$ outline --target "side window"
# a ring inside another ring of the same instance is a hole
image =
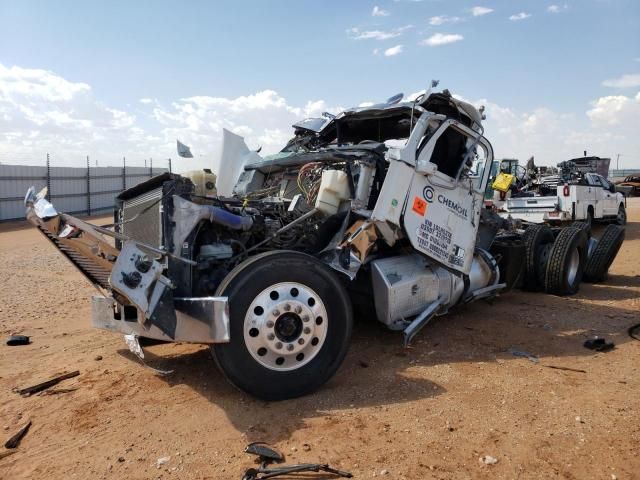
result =
[[[465,156],[468,137],[462,133],[450,127],[439,137],[435,144],[432,156],[430,161],[436,165],[438,170],[449,177],[456,178]]]
[[[602,185],[599,180],[599,177],[593,174],[588,174],[587,176],[588,184],[591,186],[597,187],[601,187]]]
[[[491,168],[487,166],[487,152],[485,151],[483,146],[479,144],[476,147],[475,155],[473,157],[473,165],[468,175],[472,181],[475,190],[480,191],[484,191],[483,184],[484,178],[485,168]]]
[[[600,186],[606,189],[608,186],[606,180],[598,175],[594,175],[596,186]]]

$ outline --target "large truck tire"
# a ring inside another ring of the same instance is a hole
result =
[[[586,264],[584,272],[584,277],[585,281],[594,283],[603,281],[607,278],[608,271],[617,254],[620,249],[625,237],[625,232],[624,228],[618,225],[608,225],[605,229],[600,239],[597,243]]]
[[[543,288],[547,262],[546,258],[554,241],[553,231],[546,225],[532,225],[527,228],[522,236],[522,241],[525,247],[525,265],[523,283],[523,289],[531,291],[537,291]]]
[[[584,267],[587,260],[587,246],[588,238],[584,228],[568,227],[561,230],[552,246],[549,256],[546,270],[545,281],[545,291],[552,294],[562,296],[575,294],[579,290],[579,286],[582,279]]]
[[[215,360],[228,380],[238,388],[258,398],[269,401],[293,398],[313,392],[331,378],[343,361],[349,346],[353,321],[349,296],[337,277],[325,264],[308,255],[291,251],[276,251],[250,258],[234,269],[219,286],[216,295],[228,297],[230,321],[230,343],[214,344],[211,348]]]
[[[574,222],[569,226],[574,227],[581,229],[583,229],[587,235],[587,237],[591,237],[591,223],[590,223],[586,221],[578,221]]]

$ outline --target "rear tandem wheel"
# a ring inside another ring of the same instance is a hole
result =
[[[578,291],[587,259],[587,250],[588,238],[585,229],[571,226],[561,229],[549,253],[548,263],[546,267],[544,288],[547,293],[561,296],[574,294]]]

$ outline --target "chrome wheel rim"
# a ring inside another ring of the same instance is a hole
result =
[[[580,255],[578,250],[574,249],[573,253],[571,255],[570,261],[568,267],[568,284],[573,285],[576,279],[580,263]]]
[[[271,370],[280,371],[291,371],[306,365],[319,353],[326,339],[328,324],[327,312],[324,304],[318,294],[310,288],[297,282],[284,282],[270,286],[257,295],[247,310],[243,327],[245,345],[252,356],[259,364]]]

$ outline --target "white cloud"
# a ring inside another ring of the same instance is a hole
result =
[[[449,23],[457,23],[463,20],[462,19],[462,18],[455,16],[439,15],[441,16],[434,16],[429,19],[429,24],[433,26],[437,26]]]
[[[143,164],[144,158],[164,159],[176,156],[174,139],[178,138],[190,145],[197,158],[184,165],[184,170],[210,166],[207,159],[219,146],[223,127],[245,137],[250,148],[263,147],[263,153],[273,153],[280,150],[292,135],[291,125],[302,118],[319,115],[325,111],[337,113],[343,109],[332,107],[322,100],[315,100],[293,106],[283,96],[272,90],[263,90],[250,95],[228,98],[208,96],[194,96],[179,99],[168,105],[163,105],[154,100],[142,103],[151,107],[149,115],[141,118],[121,109],[106,105],[95,97],[90,86],[84,83],[70,81],[54,73],[43,70],[8,67],[0,64],[0,162],[42,163],[45,153],[50,152],[56,165],[84,165],[86,154],[99,161],[100,165],[119,164],[126,155],[128,162]]]
[[[509,20],[514,21],[520,21],[525,19],[531,17],[531,14],[524,12],[520,12],[520,13],[512,15],[509,18]]]
[[[375,17],[385,17],[390,15],[391,14],[387,11],[377,6],[374,6],[371,15]]]
[[[132,133],[131,129],[136,121],[136,116],[116,108],[108,107],[94,97],[91,87],[85,83],[69,81],[49,71],[38,69],[29,69],[16,66],[8,67],[0,64],[0,153],[20,154],[37,151],[38,156],[50,149],[57,149],[61,152],[87,155],[89,149],[107,150],[115,143],[126,141]]]
[[[580,156],[585,149],[591,154],[612,158],[619,151],[629,152],[629,158],[636,161],[623,166],[627,168],[640,168],[640,141],[635,130],[640,116],[640,93],[633,97],[618,96],[598,98],[590,104],[590,108],[581,114],[565,113],[542,107],[523,112],[499,105],[486,99],[470,102],[477,106],[485,105],[486,109],[485,134],[492,144],[496,158],[518,158],[522,161],[534,154],[537,165],[554,165],[558,162]]]
[[[389,48],[384,51],[384,56],[388,57],[393,56],[395,56],[403,52],[403,45],[397,45]]]
[[[481,16],[488,14],[493,12],[494,10],[491,8],[480,6],[476,6],[471,9],[471,12],[474,17]]]
[[[222,129],[226,128],[245,137],[250,149],[262,146],[264,154],[278,152],[292,135],[291,125],[304,117],[320,115],[324,111],[337,113],[343,109],[319,99],[293,104],[275,90],[261,90],[251,94],[228,98],[205,95],[184,97],[167,104],[154,100],[147,113],[135,115],[113,105],[106,105],[86,83],[72,81],[48,71],[0,66],[0,162],[41,163],[46,152],[51,153],[55,165],[84,165],[86,155],[99,160],[100,165],[119,165],[124,155],[128,163],[143,165],[143,159],[153,157],[155,165],[161,165],[161,159],[172,157],[177,171],[211,166],[211,156],[219,148]],[[596,98],[577,113],[555,111],[542,105],[523,112],[485,99],[472,103],[486,106],[486,135],[494,147],[496,158],[519,158],[523,160],[534,154],[538,164],[548,165],[580,155],[584,149],[596,155],[614,157],[617,152],[625,152],[625,168],[640,168],[640,138],[637,134],[637,126],[640,121],[640,92],[633,95],[618,95]],[[176,137],[190,146],[196,158],[191,160],[176,159],[175,144]],[[407,97],[417,97],[418,92]]]
[[[596,127],[618,126],[621,125],[633,128],[637,128],[638,121],[640,121],[640,93],[636,93],[635,97],[619,96],[610,96],[602,97],[592,103],[592,108],[586,113]]]
[[[556,4],[553,4],[548,6],[546,10],[551,13],[559,13],[568,9],[568,5],[566,4],[565,4],[561,6]]]
[[[636,74],[625,74],[618,78],[605,80],[602,84],[604,86],[616,88],[629,88],[640,87],[640,73]]]
[[[139,101],[140,103],[145,104],[150,104],[154,103],[154,99],[148,98],[140,98]]]
[[[414,27],[411,24],[391,30],[387,31],[375,30],[361,30],[356,27],[351,28],[346,31],[349,37],[355,40],[367,40],[371,39],[378,40],[386,40],[400,36],[404,31]]]
[[[462,40],[465,38],[461,35],[457,34],[448,34],[436,33],[428,38],[421,41],[419,44],[433,47],[440,46],[457,42]]]

